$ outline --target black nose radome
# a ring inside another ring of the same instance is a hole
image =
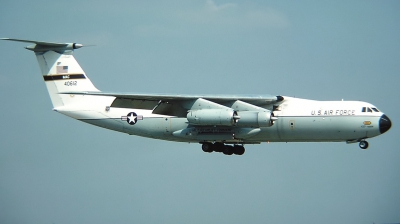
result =
[[[392,124],[389,118],[384,114],[383,114],[380,119],[379,121],[379,125],[380,133],[382,134],[389,130],[390,129]]]

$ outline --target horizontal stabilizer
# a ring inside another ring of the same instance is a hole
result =
[[[31,40],[16,39],[10,38],[1,38],[1,40],[6,40],[20,42],[31,43],[44,46],[62,47],[64,46],[64,47],[68,45],[67,43],[59,43],[47,42]]]
[[[35,44],[25,47],[25,48],[32,51],[39,52],[44,52],[52,50],[53,51],[62,52],[66,50],[72,50],[77,49],[83,47],[83,45],[82,44],[72,43],[59,43],[49,42],[30,40],[19,39],[9,38],[0,38],[0,40],[6,40],[19,42],[30,43]]]

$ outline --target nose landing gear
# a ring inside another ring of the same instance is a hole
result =
[[[361,140],[359,144],[359,147],[362,149],[367,149],[369,145],[369,143],[367,141],[363,140]]]

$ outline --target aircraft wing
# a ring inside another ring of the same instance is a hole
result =
[[[260,111],[273,110],[273,104],[278,103],[284,100],[283,96],[263,95],[190,95],[168,94],[156,94],[134,93],[99,92],[64,92],[63,94],[83,95],[102,96],[109,96],[117,98],[112,103],[111,107],[128,108],[145,109],[152,110],[152,113],[181,117],[186,117],[188,110],[211,109],[234,109],[238,111],[242,110],[245,111]]]
[[[159,94],[137,93],[111,92],[63,92],[62,94],[87,95],[100,96],[108,96],[115,97],[121,99],[125,99],[145,101],[153,101],[160,102],[158,101],[169,102],[183,102],[194,101],[200,99],[214,102],[219,104],[228,102],[237,101],[242,101],[251,104],[259,106],[260,105],[268,105],[283,101],[285,99],[281,96],[267,95],[194,95],[172,94]]]
[[[282,101],[283,97],[282,96],[264,95],[191,95],[169,94],[158,94],[136,93],[128,93],[106,92],[64,92],[63,94],[88,95],[107,96],[111,96],[119,98],[138,100],[142,100],[157,101],[161,100],[166,101],[170,100],[173,101],[177,101],[194,100],[199,98],[208,100],[213,101],[224,102],[229,101],[240,100],[246,102],[255,102],[263,104],[269,104]]]

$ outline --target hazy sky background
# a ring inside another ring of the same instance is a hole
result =
[[[0,223],[14,224],[75,223],[341,223],[379,223],[400,222],[400,147],[397,141],[399,137],[400,1],[237,1],[233,0],[165,1],[41,1],[3,0],[0,4],[0,37],[5,37],[60,42],[73,42],[98,45],[75,50],[75,57],[99,90],[108,91],[204,94],[276,94],[321,100],[358,100],[370,102],[386,113],[394,124],[388,133],[369,140],[369,150],[361,150],[357,144],[333,143],[274,143],[248,146],[244,156],[227,156],[217,153],[203,153],[199,144],[177,143],[142,138],[95,127],[69,118],[54,112],[34,54],[22,48],[27,44],[0,41],[0,189]]]

